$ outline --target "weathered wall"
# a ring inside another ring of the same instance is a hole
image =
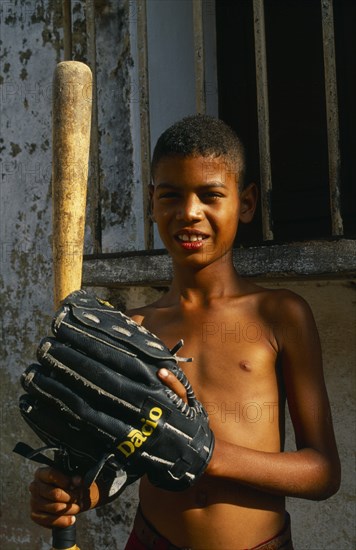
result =
[[[29,359],[34,357],[35,343],[43,332],[47,330],[51,308],[50,221],[50,197],[49,186],[51,166],[50,156],[49,103],[51,93],[50,70],[59,59],[62,30],[60,26],[60,14],[54,4],[43,9],[40,3],[33,6],[29,3],[18,6],[13,2],[1,3],[1,38],[4,44],[1,72],[2,83],[1,98],[2,161],[1,202],[1,302],[2,324],[1,375],[1,439],[2,473],[1,489],[2,521],[1,543],[4,548],[15,549],[24,545],[28,548],[42,548],[41,542],[32,542],[40,539],[28,520],[28,485],[33,469],[26,461],[17,460],[11,451],[17,439],[25,436],[25,430],[17,411],[17,399],[20,391],[18,379]]]
[[[28,484],[35,466],[12,454],[13,445],[20,439],[37,444],[18,415],[19,377],[24,368],[34,359],[37,342],[48,330],[52,309],[51,232],[51,135],[50,120],[51,80],[55,63],[63,59],[63,23],[60,0],[12,0],[1,2],[1,37],[4,46],[1,61],[1,125],[3,140],[1,144],[1,287],[2,335],[0,383],[1,413],[1,548],[5,550],[44,550],[50,547],[48,532],[35,526],[28,518]],[[129,32],[136,25],[130,14],[133,4],[128,0],[112,0],[96,2],[73,1],[73,51],[76,58],[87,60],[96,70],[98,103],[97,116],[97,142],[92,155],[86,250],[120,251],[142,248],[141,205],[142,199],[137,168],[131,160],[136,157],[131,121],[137,114],[137,70]],[[355,543],[353,522],[354,502],[352,447],[354,440],[353,366],[355,361],[355,326],[354,290],[348,281],[337,282],[313,281],[283,283],[306,297],[311,303],[321,331],[328,384],[343,467],[343,484],[339,494],[324,503],[290,501],[297,550],[334,548],[351,550]],[[127,536],[137,497],[134,486],[117,503],[85,515],[80,519],[79,532],[82,548],[88,550],[99,548],[122,549]],[[130,307],[150,301],[157,296],[158,290],[134,288],[119,292],[96,290]],[[136,90],[131,89],[136,78]]]
[[[2,52],[0,72],[1,84],[1,265],[1,390],[1,455],[2,465],[1,496],[2,518],[0,546],[6,550],[25,548],[33,550],[49,548],[50,532],[37,528],[29,519],[28,508],[29,502],[28,485],[35,467],[11,453],[14,445],[19,439],[38,444],[19,416],[17,402],[21,392],[19,377],[24,368],[35,359],[36,346],[42,336],[48,332],[52,311],[51,226],[51,108],[52,76],[56,63],[63,60],[63,20],[61,0],[10,0],[0,2]],[[138,177],[133,178],[131,119],[133,110],[131,92],[134,64],[132,59],[129,29],[131,24],[129,11],[132,3],[127,0],[79,1],[72,2],[72,22],[73,58],[85,61],[92,67],[97,84],[98,107],[96,111],[97,132],[91,158],[86,239],[86,252],[128,250],[142,247],[141,214],[141,196]],[[119,549],[127,533],[127,516],[135,500],[128,492],[125,503],[113,509],[96,513],[82,523],[82,548],[107,547],[107,534],[115,536]]]

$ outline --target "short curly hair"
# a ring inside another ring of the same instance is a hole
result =
[[[151,170],[153,181],[157,166],[162,158],[172,156],[179,156],[186,157],[190,156],[215,157],[213,158],[223,157],[227,162],[231,164],[241,191],[245,185],[245,176],[246,166],[244,146],[234,131],[226,123],[219,119],[207,115],[197,114],[198,115],[189,116],[182,119],[175,123],[162,133],[157,142],[153,153],[151,165]]]

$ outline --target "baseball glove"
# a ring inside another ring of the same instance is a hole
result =
[[[189,383],[178,363],[178,358],[175,354],[180,344],[170,351],[156,336],[110,305],[81,290],[73,293],[64,300],[52,323],[53,338],[48,337],[41,341],[37,354],[39,364],[30,365],[22,376],[22,385],[27,393],[20,398],[20,411],[24,419],[47,446],[43,449],[56,451],[56,466],[68,473],[84,475],[87,485],[94,481],[103,468],[115,473],[116,491],[124,488],[145,474],[154,485],[167,490],[178,491],[188,488],[202,475],[211,458],[214,444],[214,436],[208,425],[208,417],[201,403],[197,400]],[[157,378],[157,370],[163,367],[170,369],[185,386],[188,398],[187,404]],[[42,449],[34,450],[20,442],[14,451],[40,462],[52,463]]]

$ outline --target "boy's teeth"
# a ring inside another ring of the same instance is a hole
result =
[[[185,242],[192,242],[199,241],[203,240],[203,237],[200,235],[193,235],[181,234],[183,235],[179,235],[179,239]]]

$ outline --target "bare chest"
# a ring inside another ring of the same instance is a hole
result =
[[[266,396],[277,391],[276,368],[277,353],[273,343],[273,335],[270,327],[253,315],[244,313],[237,315],[220,311],[216,314],[211,313],[204,315],[189,314],[166,317],[163,322],[149,327],[171,348],[176,344],[178,340],[183,339],[184,345],[178,353],[179,356],[192,358],[192,362],[181,364],[195,390],[198,397],[201,401],[211,402],[217,399],[228,401],[242,400],[247,401],[262,399]]]
[[[257,449],[264,448],[273,451],[279,450],[281,445],[280,414],[283,409],[280,405],[283,398],[281,379],[277,362],[278,355],[272,328],[263,319],[256,308],[222,309],[205,312],[188,312],[176,311],[153,316],[146,320],[145,326],[154,332],[172,349],[179,339],[184,339],[184,345],[178,352],[179,356],[192,358],[192,362],[180,362],[181,366],[188,378],[198,399],[202,402],[209,415],[210,424],[216,436],[239,445]]]

